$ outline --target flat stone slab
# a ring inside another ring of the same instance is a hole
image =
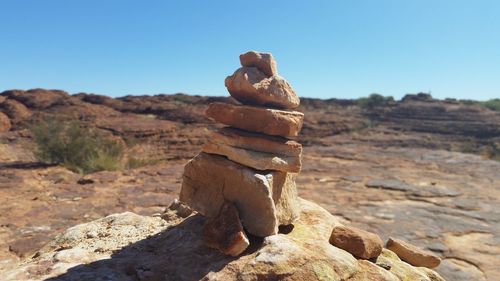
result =
[[[263,237],[276,234],[278,230],[278,226],[282,224],[289,224],[298,218],[299,210],[297,202],[295,181],[295,174],[274,171],[262,172],[240,165],[221,156],[204,153],[200,153],[186,164],[184,172],[180,200],[207,217],[216,217],[219,213],[222,206],[226,201],[232,202],[238,210],[243,225],[248,232],[254,235]]]
[[[275,136],[271,136],[263,134],[250,132],[230,127],[224,127],[215,132],[211,132],[210,140],[236,147],[255,151],[280,154],[280,155],[293,156],[302,156],[302,145],[298,142],[281,137]]]
[[[206,116],[217,122],[241,129],[252,132],[256,132],[274,136],[291,137],[297,136],[301,129],[303,124],[304,114],[296,111],[289,111],[242,105],[242,106],[216,102],[217,103],[211,103],[206,111]]]
[[[423,186],[418,186],[412,185],[402,182],[398,180],[389,180],[378,179],[374,180],[370,180],[366,185],[367,187],[372,188],[378,188],[390,190],[401,191],[406,192],[409,196],[416,197],[454,197],[458,196],[462,194],[461,192],[452,188],[444,186],[433,185]]]
[[[259,170],[274,170],[297,173],[301,171],[301,158],[302,146],[296,142],[280,138],[271,138],[261,134],[246,133],[240,130],[227,128],[224,128],[218,132],[213,132],[202,149],[204,152],[226,156],[228,159],[249,167]]]

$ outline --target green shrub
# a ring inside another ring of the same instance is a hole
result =
[[[157,164],[162,161],[160,159],[144,158],[129,157],[127,162],[126,167],[128,169],[133,169],[145,166]]]
[[[481,104],[486,107],[492,110],[499,111],[500,111],[500,99],[491,99],[489,100],[481,103]]]
[[[364,109],[368,109],[369,110],[373,109],[377,107],[382,107],[392,103],[394,103],[394,98],[391,96],[386,97],[379,94],[373,93],[375,94],[372,94],[368,97],[364,98],[360,98],[356,100],[357,105]]]
[[[55,119],[47,119],[31,126],[31,130],[36,147],[35,152],[35,156],[41,161],[60,164],[76,172],[83,173],[87,173],[104,170],[119,170],[122,166],[122,161],[124,146],[119,142],[106,135],[94,128],[86,126],[80,122]]]

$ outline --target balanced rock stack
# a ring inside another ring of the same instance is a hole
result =
[[[251,51],[239,56],[242,67],[225,79],[225,84],[231,96],[242,104],[214,103],[210,104],[206,114],[209,118],[227,126],[213,133],[202,151],[185,166],[180,200],[204,216],[208,217],[204,231],[204,239],[209,246],[219,249],[223,253],[237,256],[246,249],[249,243],[244,230],[255,236],[264,237],[276,234],[280,225],[291,225],[298,217],[300,212],[295,183],[295,179],[301,168],[302,145],[288,138],[297,136],[302,126],[304,114],[293,110],[299,106],[300,100],[286,80],[277,75],[276,62],[271,54]]]

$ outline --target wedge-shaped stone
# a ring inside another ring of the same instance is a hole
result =
[[[209,139],[214,142],[224,144],[231,146],[255,151],[271,153],[288,156],[302,156],[302,145],[295,141],[280,137],[254,133],[230,127],[224,127],[215,132],[212,132]]]
[[[286,172],[293,172],[297,173],[300,172],[301,165],[299,156],[291,157],[269,153],[253,151],[235,147],[210,141],[203,146],[202,151],[204,152],[226,156],[228,159],[246,166],[259,170],[276,170]]]
[[[294,179],[295,175],[276,171],[268,172],[260,172],[233,162],[222,156],[200,153],[185,166],[182,187],[180,194],[180,200],[184,202],[200,213],[208,217],[214,217],[218,215],[223,204],[228,201],[233,203],[238,210],[243,225],[248,232],[254,235],[263,237],[276,234],[280,224],[289,224],[298,218],[299,208],[295,210],[284,210],[284,208],[291,208],[297,205],[296,190]]]
[[[210,104],[206,112],[207,116],[217,122],[248,131],[262,133],[275,136],[290,137],[297,136],[302,127],[304,115],[303,113],[295,111],[288,111],[249,106],[241,106],[218,102]]]
[[[402,240],[391,238],[390,237],[386,245],[387,248],[397,254],[398,257],[402,260],[414,266],[432,268],[436,267],[440,264],[441,260],[439,257],[432,253],[419,248]]]
[[[232,203],[224,203],[218,216],[214,218],[207,219],[203,231],[203,239],[206,245],[209,247],[217,249],[226,255],[237,256],[241,254],[250,244],[241,224],[237,210]]]
[[[279,108],[292,109],[298,107],[300,103],[300,100],[288,82],[283,78],[277,75],[268,77],[265,74],[255,67],[241,67],[234,72],[231,76],[226,77],[225,81],[225,85],[231,96],[244,104],[269,106]]]

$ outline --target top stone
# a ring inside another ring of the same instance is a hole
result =
[[[242,66],[253,67],[257,68],[267,76],[272,76],[277,75],[277,70],[276,63],[271,53],[262,53],[254,51],[250,51],[240,55],[240,62]]]

